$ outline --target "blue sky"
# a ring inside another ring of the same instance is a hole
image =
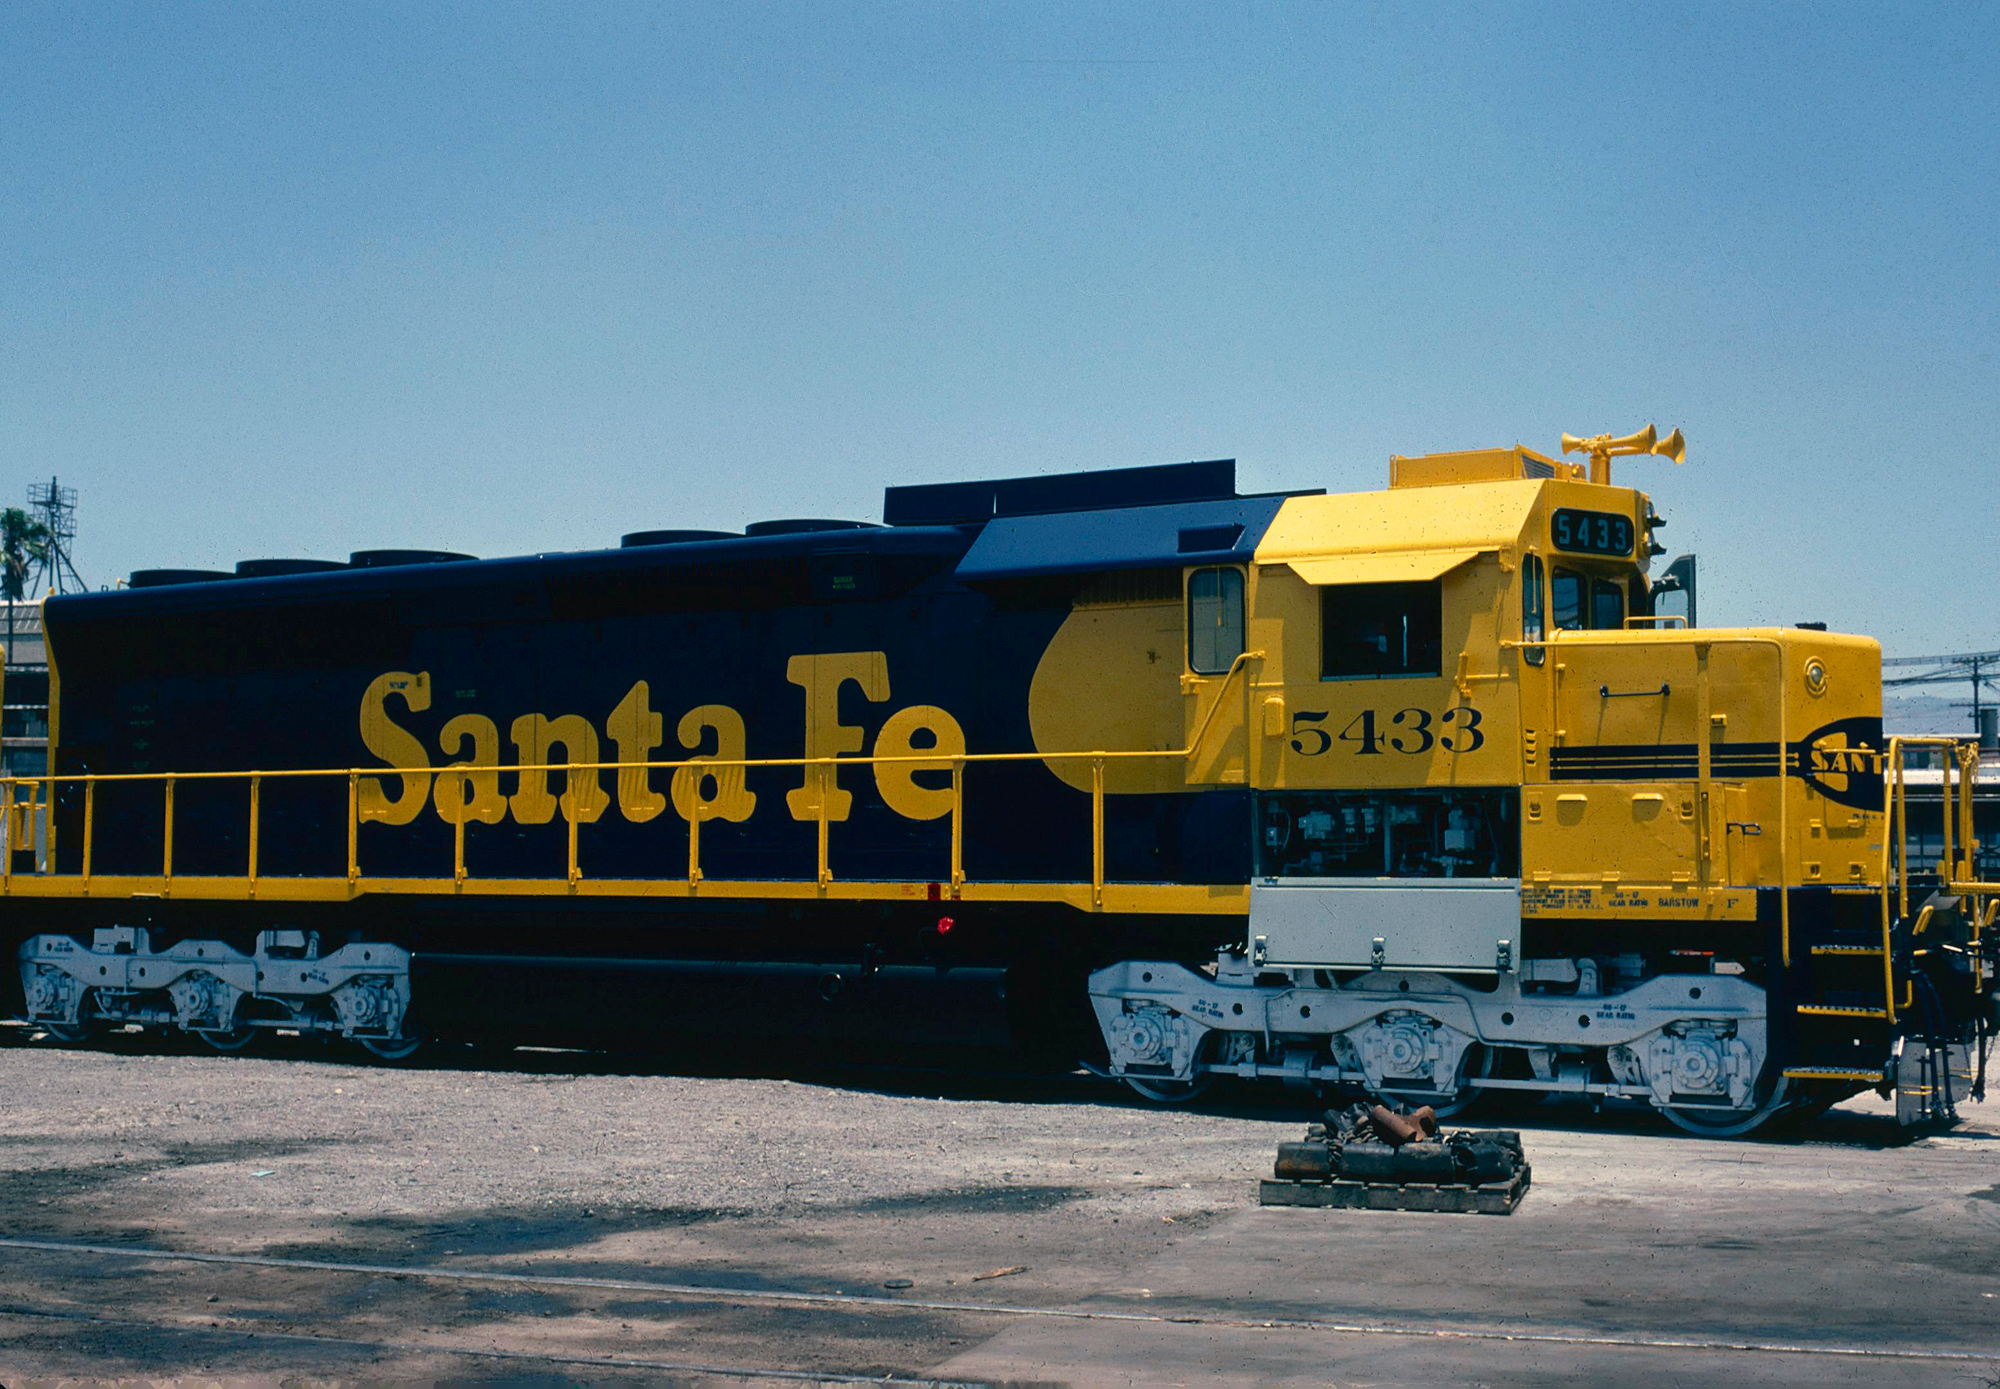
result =
[[[884,484],[1235,456],[1245,488],[1382,486],[1390,454],[1519,442],[1552,451],[1561,432],[1684,427],[1689,464],[1624,463],[1702,562],[1705,624],[1818,620],[1880,636],[1891,655],[2000,647],[1993,449],[2000,436],[2000,13],[1994,6],[594,5],[11,5],[0,24],[0,501],[54,472],[81,491],[79,566],[94,584],[133,570],[410,544],[501,554],[613,544],[622,531],[801,515],[877,517]]]

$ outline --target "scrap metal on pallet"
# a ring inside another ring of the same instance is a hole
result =
[[[1498,1130],[1439,1133],[1435,1113],[1427,1106],[1405,1114],[1381,1105],[1355,1105],[1346,1110],[1327,1110],[1323,1122],[1309,1125],[1305,1141],[1279,1144],[1274,1179],[1261,1182],[1260,1205],[1273,1205],[1508,1214],[1519,1204],[1531,1181],[1531,1168],[1524,1157],[1518,1132]]]

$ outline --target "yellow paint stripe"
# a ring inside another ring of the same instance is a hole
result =
[[[208,901],[337,902],[373,896],[488,898],[568,898],[670,900],[784,900],[1024,903],[1058,904],[1092,912],[1093,886],[1088,883],[965,883],[954,889],[941,884],[939,898],[933,900],[929,882],[915,882],[704,880],[692,886],[686,880],[554,879],[481,879],[282,877],[134,876],[15,876],[0,895],[29,900],[114,900],[140,898]],[[1102,912],[1227,916],[1248,914],[1250,893],[1246,885],[1106,884],[1102,888]]]

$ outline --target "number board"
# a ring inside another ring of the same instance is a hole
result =
[[[1553,512],[1552,535],[1555,548],[1565,551],[1618,556],[1626,556],[1633,552],[1634,528],[1631,519],[1623,515],[1560,507]]]

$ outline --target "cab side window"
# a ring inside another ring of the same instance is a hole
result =
[[[1592,581],[1591,602],[1591,628],[1599,630],[1621,630],[1624,624],[1624,593],[1622,587],[1613,580],[1597,579]]]
[[[1587,581],[1574,571],[1555,570],[1551,587],[1553,625],[1556,629],[1569,631],[1584,630],[1586,625],[1585,599],[1588,589]]]
[[[1241,570],[1220,567],[1194,570],[1188,580],[1188,659],[1190,671],[1202,674],[1226,674],[1245,648],[1244,579]]]
[[[1553,624],[1558,630],[1622,630],[1625,616],[1625,594],[1622,585],[1614,580],[1589,578],[1573,571],[1555,570],[1551,587]]]
[[[1442,584],[1430,581],[1325,586],[1322,590],[1323,679],[1342,679],[1435,676],[1441,673]]]
[[[1522,567],[1522,636],[1525,643],[1540,643],[1547,634],[1544,611],[1544,566],[1539,556],[1531,553],[1525,557]],[[1527,645],[1522,648],[1524,660],[1531,665],[1542,665],[1547,651],[1541,645]]]

